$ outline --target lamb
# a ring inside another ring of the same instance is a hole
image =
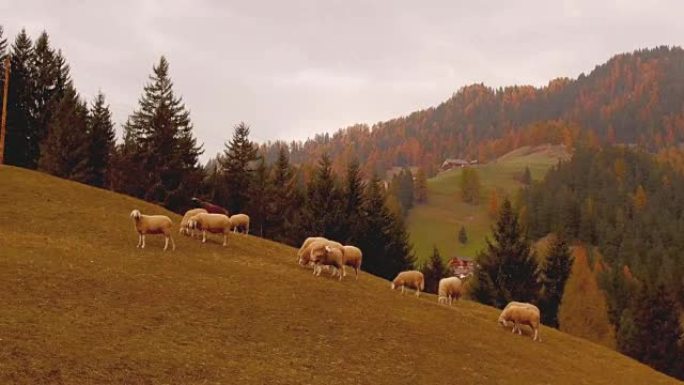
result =
[[[180,226],[179,233],[182,234],[195,237],[194,231],[191,230],[188,225],[189,220],[195,215],[201,213],[207,213],[207,210],[200,208],[192,209],[186,211],[181,221]]]
[[[342,274],[345,258],[341,248],[334,247],[329,245],[324,245],[322,249],[316,249],[311,254],[311,260],[314,264],[314,275],[319,276],[323,266],[331,266],[335,268],[340,281],[342,280],[343,274]]]
[[[512,332],[518,331],[518,334],[522,334],[519,324],[530,326],[534,332],[533,341],[537,341],[541,342],[541,338],[539,336],[540,314],[539,309],[533,305],[525,303],[519,303],[513,304],[509,303],[504,309],[501,314],[498,321],[498,322],[506,326],[506,322],[513,322],[514,326],[513,327]]]
[[[244,230],[244,234],[249,234],[250,217],[245,214],[236,214],[229,217],[233,226],[233,231],[235,232]]]
[[[230,232],[232,228],[232,224],[230,218],[226,215],[222,214],[200,213],[192,217],[189,221],[189,227],[192,229],[197,229],[202,231],[202,243],[206,243],[206,235],[207,231],[211,233],[223,234],[223,246],[226,246],[227,242],[227,236]]]
[[[354,246],[348,245],[344,245],[342,249],[344,257],[344,265],[354,268],[355,272],[356,279],[358,280],[359,271],[362,263],[362,251],[358,248]],[[346,277],[346,272],[343,267],[343,272]]]
[[[463,288],[462,281],[457,277],[448,277],[440,280],[438,287],[438,303],[442,304],[443,303],[451,305],[454,298],[459,299],[462,294]]]
[[[139,210],[135,209],[130,213],[130,217],[134,219],[136,231],[139,235],[139,241],[136,248],[145,248],[145,234],[164,234],[165,240],[164,251],[167,251],[169,240],[171,240],[172,248],[175,251],[175,243],[171,235],[172,221],[168,216],[160,215],[143,215]]]
[[[405,291],[405,286],[413,287],[416,291],[416,296],[419,297],[421,290],[424,290],[424,276],[422,272],[415,270],[408,271],[404,271],[399,273],[396,278],[392,281],[391,288],[393,291],[396,287],[400,287],[403,295]]]

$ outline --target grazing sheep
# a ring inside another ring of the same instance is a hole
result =
[[[236,214],[232,216],[231,215],[230,219],[233,226],[233,232],[237,232],[239,229],[241,233],[243,230],[245,234],[249,234],[250,217],[245,214]]]
[[[323,252],[323,249],[326,245],[337,248],[342,249],[343,245],[337,242],[333,241],[324,238],[321,240],[317,240],[312,242],[302,251],[298,261],[300,265],[305,266],[309,266],[311,259],[311,255],[315,252]]]
[[[207,213],[207,210],[202,208],[197,208],[195,209],[191,209],[186,212],[181,220],[179,232],[181,234],[194,237],[195,233],[188,227],[188,223],[190,219],[195,215],[202,213]]]
[[[541,343],[541,338],[539,337],[540,313],[538,308],[533,305],[524,303],[512,304],[509,303],[501,313],[498,322],[504,326],[508,322],[513,322],[514,326],[513,327],[512,332],[518,331],[518,335],[523,333],[518,325],[527,325],[531,327],[534,332],[533,341],[537,340]]]
[[[169,240],[171,240],[172,248],[175,251],[175,243],[171,235],[172,222],[169,217],[161,215],[143,215],[139,210],[135,209],[130,213],[130,217],[134,219],[136,231],[139,235],[139,241],[136,247],[143,248],[145,247],[145,234],[164,234],[165,238],[165,245],[163,250],[166,251],[168,247]]]
[[[327,241],[327,239],[323,237],[308,237],[303,243],[299,250],[297,254],[297,260],[299,263],[305,250],[309,249],[309,247],[313,242],[318,241]]]
[[[463,287],[462,282],[458,277],[448,277],[440,280],[438,287],[438,303],[442,304],[443,303],[451,305],[454,298],[459,299],[462,294]]]
[[[224,208],[218,205],[211,203],[212,202],[203,201],[197,198],[194,197],[190,199],[192,202],[205,209],[208,213],[215,214],[222,214],[228,216],[229,216],[229,211]]]
[[[311,261],[314,265],[314,275],[319,276],[323,266],[330,266],[335,268],[340,281],[342,281],[344,264],[344,255],[341,248],[334,247],[326,244],[322,249],[317,249],[311,253]]]
[[[513,306],[518,306],[529,307],[536,310],[538,312],[540,312],[538,307],[530,303],[522,302],[510,301],[503,310],[505,310],[510,307]],[[508,327],[508,323],[504,319],[503,322],[500,316],[499,322],[503,325],[503,326]],[[515,324],[512,331],[513,332],[517,331],[517,327]]]
[[[396,278],[392,281],[391,288],[393,291],[396,287],[400,287],[403,295],[405,291],[405,286],[410,286],[416,290],[416,296],[419,297],[421,290],[424,290],[424,276],[422,272],[415,270],[408,271],[404,271],[399,273]]]
[[[232,228],[232,224],[229,217],[223,214],[201,213],[192,217],[189,221],[189,227],[192,229],[197,229],[202,231],[202,243],[206,243],[206,233],[208,232],[218,234],[223,234],[223,246],[226,246],[227,242],[227,236],[230,232]]]
[[[356,279],[358,280],[359,271],[362,263],[362,251],[358,248],[354,246],[344,245],[342,249],[344,256],[344,265],[352,267],[355,271]],[[343,273],[346,277],[346,271],[343,267]]]

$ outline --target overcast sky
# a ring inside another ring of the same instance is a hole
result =
[[[276,139],[304,139],[320,132],[331,132],[355,123],[374,123],[441,103],[463,85],[482,82],[494,87],[516,84],[543,85],[558,76],[576,77],[618,53],[660,45],[681,45],[684,38],[684,1],[487,1],[313,1],[179,1],[65,1],[0,0],[0,21],[10,42],[23,26],[34,39],[43,29],[49,33],[53,46],[61,49],[68,61],[77,89],[88,99],[102,89],[110,104],[118,127],[135,108],[144,84],[161,54],[168,58],[176,93],[182,95],[195,126],[195,134],[206,150],[203,160],[221,150],[236,123],[244,120],[252,127],[252,139],[260,142]]]

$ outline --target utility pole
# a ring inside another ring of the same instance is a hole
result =
[[[10,68],[10,56],[11,55],[7,54],[5,60],[5,75],[3,95],[2,116],[0,126],[0,165],[4,163],[5,136],[6,131],[7,109],[8,90],[9,86]]]

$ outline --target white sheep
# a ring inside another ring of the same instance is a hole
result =
[[[180,225],[179,233],[184,235],[195,236],[194,231],[189,228],[188,223],[190,219],[195,215],[202,213],[207,213],[207,210],[200,208],[194,208],[196,209],[191,209],[186,212],[181,220]]]
[[[513,327],[512,332],[518,331],[518,334],[523,334],[519,325],[527,325],[531,327],[534,332],[533,341],[537,340],[541,342],[539,335],[540,318],[541,318],[539,309],[534,305],[527,303],[509,303],[502,311],[499,317],[498,322],[506,327],[507,322],[513,322]]]
[[[327,245],[336,248],[342,249],[343,245],[335,241],[333,241],[323,238],[324,239],[312,241],[307,247],[302,250],[298,261],[300,265],[305,266],[310,265],[312,253],[317,252],[323,252],[323,248]]]
[[[391,286],[392,291],[397,287],[401,287],[402,295],[405,291],[405,286],[413,287],[416,291],[416,296],[419,297],[421,290],[424,290],[424,276],[422,272],[415,270],[408,271],[404,271],[399,273],[396,278],[392,281]]]
[[[150,234],[164,234],[165,240],[164,251],[167,251],[169,240],[171,240],[172,248],[175,251],[175,243],[171,235],[172,227],[172,221],[168,216],[160,215],[143,215],[139,210],[135,209],[130,213],[130,217],[134,219],[136,230],[139,236],[139,241],[136,248],[145,248],[145,235]]]
[[[250,221],[250,217],[245,214],[236,214],[231,216],[230,215],[230,219],[233,227],[233,231],[236,232],[240,231],[246,233],[244,234],[249,234]]]
[[[442,304],[443,303],[451,305],[454,298],[459,299],[462,294],[463,287],[462,281],[457,277],[448,277],[440,280],[438,287],[438,303]]]
[[[206,243],[206,233],[208,232],[218,234],[223,234],[223,246],[227,246],[227,237],[232,228],[232,224],[230,218],[223,214],[200,213],[192,217],[189,221],[189,227],[192,229],[202,230],[202,243]]]
[[[310,245],[314,242],[317,241],[326,241],[327,239],[323,237],[309,237],[305,239],[305,240],[302,244],[297,254],[297,262],[300,263],[301,258],[302,260],[302,255],[304,254],[305,250],[308,250]]]
[[[362,251],[357,247],[349,245],[345,245],[342,249],[344,256],[344,265],[354,268],[357,281],[362,261]],[[343,272],[346,277],[346,271],[343,267]]]
[[[314,275],[319,276],[323,266],[330,266],[336,269],[332,274],[333,276],[336,272],[341,282],[343,276],[344,260],[344,255],[341,248],[333,247],[329,245],[324,245],[322,249],[315,249],[311,254],[311,261],[314,265]]]

